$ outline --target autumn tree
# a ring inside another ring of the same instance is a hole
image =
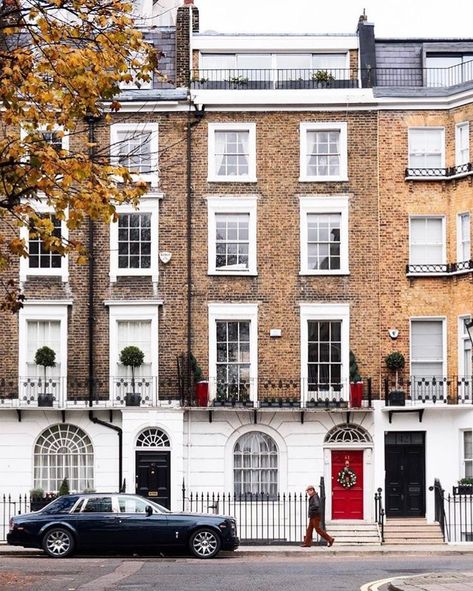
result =
[[[76,252],[79,262],[85,262],[87,255],[84,245],[74,240],[66,241],[55,233],[52,217],[39,214],[35,206],[40,199],[49,207],[56,219],[65,221],[70,230],[77,229],[87,218],[109,222],[115,218],[115,205],[125,202],[137,203],[146,188],[143,183],[136,182],[124,166],[111,166],[108,154],[96,148],[87,133],[86,121],[96,117],[109,120],[112,112],[121,108],[117,100],[121,84],[134,80],[136,85],[149,80],[156,67],[159,55],[134,26],[131,0],[0,0],[0,121],[0,278],[5,292],[0,298],[2,307],[15,310],[20,306],[22,297],[14,280],[2,281],[2,273],[15,258],[28,256],[26,240],[20,238],[20,227],[27,227],[31,235],[41,240],[48,250],[61,254]],[[61,138],[68,136],[68,149],[64,148]]]

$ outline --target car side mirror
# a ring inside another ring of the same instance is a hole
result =
[[[153,514],[153,510],[151,506],[147,505],[149,506],[146,506],[146,511],[145,509],[146,514],[148,517],[152,515]]]

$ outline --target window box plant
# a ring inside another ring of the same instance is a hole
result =
[[[363,382],[360,375],[357,362],[356,357],[352,351],[350,351],[350,357],[349,355],[350,365],[350,406],[353,408],[359,408],[362,406],[363,390]]]
[[[132,377],[131,383],[132,387],[132,392],[126,392],[126,406],[140,406],[141,402],[141,395],[136,393],[135,384],[135,369],[141,366],[144,361],[144,354],[137,346],[127,346],[120,352],[120,362],[126,367],[131,367]]]
[[[388,400],[389,406],[405,406],[405,391],[399,388],[399,372],[402,371],[405,365],[405,359],[402,353],[396,351],[391,353],[385,357],[385,364],[389,370],[395,372],[395,389],[390,391],[388,395]]]
[[[335,80],[334,76],[326,70],[318,70],[312,73],[311,79],[315,84],[315,88],[325,88],[330,87],[330,83]]]
[[[55,362],[56,354],[54,350],[47,346],[44,346],[39,348],[36,352],[34,360],[37,366],[43,366],[44,370],[44,391],[38,394],[38,407],[51,407],[53,404],[53,393],[48,392],[47,375],[47,367],[53,367],[57,364]]]
[[[473,495],[473,478],[471,477],[464,477],[466,478],[461,478],[458,482],[458,486],[454,487],[454,494],[464,494]]]

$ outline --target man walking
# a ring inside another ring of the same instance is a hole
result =
[[[314,529],[320,536],[326,540],[329,547],[333,545],[335,538],[331,537],[328,533],[321,528],[320,523],[321,518],[320,511],[320,499],[313,485],[311,485],[306,488],[306,492],[309,496],[308,509],[308,515],[309,521],[304,541],[301,547],[310,547],[312,543],[312,537]]]

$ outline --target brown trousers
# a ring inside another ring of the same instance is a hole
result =
[[[332,541],[332,537],[325,531],[321,528],[320,523],[321,518],[320,515],[318,515],[311,517],[309,519],[308,525],[304,539],[304,545],[311,545],[312,543],[313,529],[324,539],[328,542]]]

